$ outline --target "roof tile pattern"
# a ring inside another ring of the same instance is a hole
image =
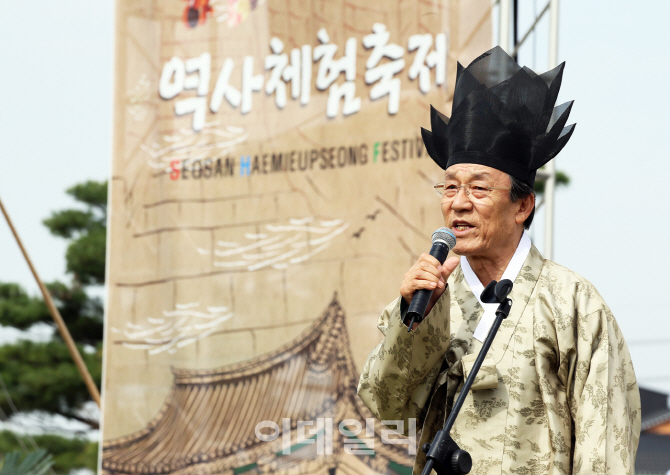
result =
[[[349,417],[361,421],[373,417],[357,396],[356,389],[359,376],[351,357],[344,313],[335,296],[321,316],[297,338],[272,352],[238,364],[209,370],[173,369],[174,379],[171,391],[160,411],[144,429],[124,437],[107,441],[103,445],[103,475],[158,474],[178,475],[255,472],[294,473],[297,464],[315,466],[337,467],[346,455],[342,454],[342,436],[335,428],[331,453],[318,455],[314,444],[298,448],[290,456],[282,454],[283,433],[273,442],[262,442],[255,435],[256,425],[262,421],[273,421],[281,428],[283,419],[290,418],[291,424],[290,443],[295,446],[299,441],[296,431],[298,421],[315,421],[319,418],[332,418],[336,423]],[[409,469],[413,461],[404,445],[382,444],[380,436],[382,426],[376,421],[374,439],[375,454],[355,456],[375,473],[395,473]]]

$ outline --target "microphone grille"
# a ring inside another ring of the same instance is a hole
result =
[[[456,244],[456,237],[451,229],[443,227],[438,229],[433,233],[432,238],[432,242],[440,241],[444,242],[447,246],[450,251]]]

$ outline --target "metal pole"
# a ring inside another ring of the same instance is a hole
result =
[[[553,259],[554,216],[555,178],[555,159],[548,161],[545,169],[549,176],[545,184],[544,203],[545,208],[544,257],[548,259]],[[549,69],[556,67],[558,63],[558,20],[559,0],[550,0],[550,24],[549,47]]]
[[[518,62],[518,15],[518,0],[513,0],[513,49],[512,47],[513,52],[511,55],[516,62]]]
[[[516,58],[519,48],[523,45],[530,35],[535,29],[537,25],[548,10],[549,12],[550,5],[550,1],[540,13],[536,18],[530,28],[526,32],[519,42],[518,41],[513,52],[510,56]]]
[[[0,208],[32,273],[42,293],[47,306],[57,326],[61,336],[69,350],[74,362],[82,377],[91,397],[96,404],[100,407],[100,393],[83,360],[59,312],[54,303],[48,290],[42,282],[27,253],[23,245],[1,200],[0,201]]]
[[[499,44],[506,52],[510,52],[510,22],[511,4],[511,0],[500,0],[500,24],[499,28],[500,36]]]

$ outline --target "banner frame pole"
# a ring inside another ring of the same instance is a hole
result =
[[[556,175],[556,157],[547,163],[545,169],[549,176],[545,185],[545,215],[544,246],[543,253],[545,258],[549,259],[553,259],[554,251],[554,214]],[[548,63],[549,69],[556,67],[558,63],[558,20],[559,0],[550,0],[550,20]]]

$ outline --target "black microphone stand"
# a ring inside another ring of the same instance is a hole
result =
[[[423,445],[422,450],[426,453],[427,463],[421,475],[429,475],[433,468],[440,475],[459,475],[469,473],[472,467],[472,460],[470,454],[459,447],[450,435],[450,431],[479,370],[502,322],[509,314],[513,300],[507,298],[512,289],[513,283],[506,279],[499,282],[491,281],[481,294],[481,300],[485,303],[499,303],[494,322],[486,338],[469,375],[465,381],[461,391],[442,430],[438,431],[432,443]]]

